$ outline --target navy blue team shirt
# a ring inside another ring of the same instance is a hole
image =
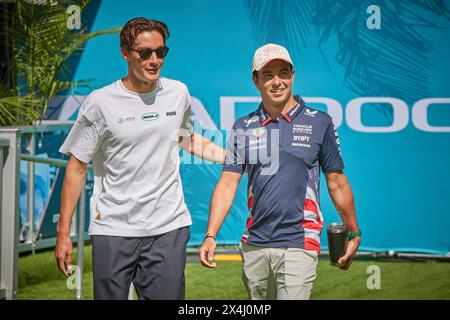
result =
[[[323,226],[323,217],[319,203],[320,169],[325,173],[343,170],[344,166],[339,147],[339,139],[331,118],[328,114],[308,107],[300,97],[294,96],[298,104],[277,119],[272,119],[261,103],[257,110],[239,119],[234,123],[232,132],[228,140],[226,161],[222,170],[248,174],[248,203],[249,213],[242,241],[255,246],[266,247],[291,247],[320,252],[320,237]]]

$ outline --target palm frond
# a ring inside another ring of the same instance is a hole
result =
[[[279,1],[267,0],[258,1],[252,0],[244,0],[244,6],[247,10],[252,27],[252,32],[258,45],[269,42],[273,42],[287,45],[287,44],[307,46],[314,9],[314,1],[310,0],[304,0],[300,1],[290,0]]]
[[[449,18],[450,18],[450,11],[448,7],[448,4],[443,0],[407,0],[414,6],[419,7],[424,9],[435,14]]]
[[[440,16],[446,19],[450,19],[449,3],[442,0],[402,0],[396,1],[380,0],[376,3],[381,9],[382,21],[380,30],[369,30],[366,25],[368,15],[366,10],[374,1],[366,0],[328,0],[306,1],[261,1],[245,0],[244,5],[248,13],[253,33],[257,43],[276,42],[286,45],[294,54],[307,46],[310,32],[313,27],[320,31],[319,49],[327,63],[330,55],[322,51],[322,45],[331,38],[337,37],[338,51],[333,55],[337,62],[345,68],[344,85],[356,94],[364,96],[392,96],[400,98],[410,104],[421,98],[429,95],[429,86],[431,71],[434,66],[429,59],[435,49],[429,40],[421,35],[419,27],[444,28],[437,24],[433,16]],[[391,109],[381,105],[377,108],[390,119],[392,113]]]
[[[24,0],[17,0],[16,5],[16,11],[7,16],[9,28],[2,32],[7,34],[11,41],[6,44],[13,50],[13,62],[10,67],[14,80],[13,92],[17,95],[30,97],[35,103],[31,115],[36,116],[35,120],[42,120],[45,116],[49,100],[61,91],[81,85],[86,85],[86,81],[78,81],[72,82],[67,80],[73,75],[68,72],[66,64],[69,59],[80,52],[88,41],[96,37],[107,34],[117,33],[121,30],[117,28],[89,33],[85,30],[69,30],[67,26],[67,14],[66,10],[69,5],[79,5],[81,12],[90,1],[86,0],[66,0],[58,1],[56,5],[30,3]]]
[[[382,24],[380,30],[369,30],[366,25],[367,14],[366,10],[371,1],[335,1],[323,0],[318,2],[317,11],[314,21],[323,28],[321,44],[333,35],[337,36],[339,47],[336,57],[337,61],[345,67],[345,85],[351,90],[359,95],[380,96],[392,96],[397,97],[411,104],[424,96],[428,96],[430,72],[433,66],[429,58],[434,49],[431,43],[418,32],[417,28],[418,24],[436,27],[430,20],[416,14],[409,1],[399,1],[395,2],[379,1],[378,4],[382,10]],[[449,13],[444,3],[435,2],[435,6],[430,2],[426,5],[422,2],[417,2],[418,5],[435,13]],[[389,119],[392,113],[390,108],[377,106]]]
[[[13,124],[20,125],[25,125],[30,124],[40,115],[33,107],[37,101],[27,97],[10,96],[8,97],[0,97],[0,126],[9,126]]]
[[[85,86],[89,85],[87,80],[66,81],[62,81],[56,80],[46,84],[46,95],[40,99],[40,106],[42,106],[40,109],[40,114],[39,120],[45,119],[45,115],[47,114],[47,110],[50,99],[57,95],[59,92],[65,91],[69,89],[72,91],[81,86]]]

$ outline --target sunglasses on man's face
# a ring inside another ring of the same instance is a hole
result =
[[[139,49],[139,50],[131,48],[127,48],[130,50],[138,52],[139,55],[141,59],[146,60],[150,58],[152,56],[153,52],[155,52],[157,57],[158,58],[162,59],[163,58],[166,56],[169,50],[169,48],[164,46],[163,47],[159,47],[155,49],[147,48]]]

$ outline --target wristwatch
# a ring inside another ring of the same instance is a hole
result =
[[[206,235],[203,240],[204,241],[208,238],[213,238],[216,242],[216,237],[212,235]]]

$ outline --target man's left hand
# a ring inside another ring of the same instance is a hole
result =
[[[357,251],[361,241],[361,237],[357,237],[353,238],[348,241],[346,250],[345,255],[338,260],[338,263],[343,265],[338,267],[342,270],[348,270],[350,267],[352,263]]]

